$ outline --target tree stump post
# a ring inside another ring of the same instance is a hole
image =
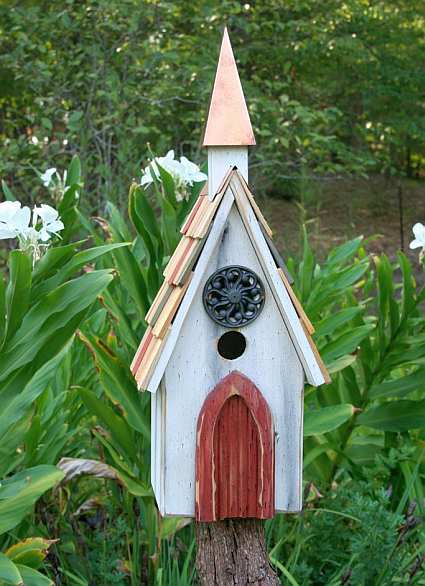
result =
[[[270,565],[265,544],[264,526],[263,521],[255,519],[226,519],[226,520],[209,523],[196,523],[196,535],[197,547],[196,564],[200,586],[226,586],[233,585],[243,586],[247,585],[258,586],[280,586],[280,580]]]

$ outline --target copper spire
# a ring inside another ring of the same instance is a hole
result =
[[[255,139],[238,72],[227,30],[225,27],[223,37],[214,84],[210,102],[209,112],[204,134],[203,146],[242,146],[255,145]]]

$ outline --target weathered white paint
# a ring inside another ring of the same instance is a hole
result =
[[[166,339],[159,359],[150,379],[147,389],[149,391],[155,393],[160,383],[175,345],[180,335],[180,331],[191,305],[193,299],[203,277],[210,258],[219,243],[221,236],[226,225],[226,221],[234,201],[233,195],[230,189],[228,189],[221,203],[209,234],[190,283],[174,321]]]
[[[208,196],[210,200],[213,198],[224,177],[230,168],[236,166],[246,180],[248,182],[248,147],[244,146],[228,146],[226,147],[218,146],[208,147]]]
[[[209,254],[206,270],[202,267],[202,279],[197,281],[195,294],[185,312],[184,320],[170,360],[165,372],[166,406],[161,406],[165,413],[165,429],[160,436],[165,449],[165,476],[164,511],[166,515],[194,516],[195,488],[195,437],[198,414],[207,395],[222,378],[233,370],[238,370],[247,376],[257,385],[270,406],[275,424],[276,438],[276,509],[280,511],[297,511],[301,509],[302,451],[302,420],[304,372],[265,275],[235,204],[230,213],[225,230],[221,230],[221,241],[214,249],[214,254]],[[265,286],[266,298],[264,309],[256,320],[241,330],[247,341],[246,351],[240,358],[230,361],[222,358],[217,351],[217,339],[227,330],[210,319],[203,308],[202,291],[207,278],[218,268],[230,264],[239,264],[247,266],[259,274]]]
[[[234,196],[250,238],[269,283],[282,317],[286,324],[300,359],[304,367],[307,379],[310,384],[314,386],[319,386],[325,382],[325,380],[315,356],[304,331],[289,295],[276,269],[276,264],[271,253],[254,213],[247,199],[239,195],[235,188]],[[230,187],[232,190],[232,181]]]
[[[166,390],[164,384],[161,384],[160,388],[157,393],[151,395],[151,482],[159,509],[162,515],[165,515],[164,506],[164,493],[165,471],[165,455],[166,433],[165,425],[166,407]]]
[[[308,382],[313,385],[318,386],[325,382],[322,372],[306,336],[288,293],[276,269],[276,265],[252,209],[246,199],[241,198],[235,190],[249,239],[257,254],[257,258],[261,264],[274,296],[282,318],[285,322],[305,370]],[[234,200],[232,189],[230,184],[221,203],[209,235],[195,270],[194,275],[166,339],[158,361],[147,386],[147,390],[154,393],[158,388],[174,347],[179,338],[180,332],[200,282],[203,277],[210,257],[216,247],[224,227],[228,215]]]
[[[159,459],[157,455],[157,416],[158,418],[157,399],[158,393],[151,396],[151,483],[156,497],[159,501],[159,490],[157,484],[157,482]]]

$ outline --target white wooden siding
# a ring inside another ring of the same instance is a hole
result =
[[[213,198],[224,177],[230,168],[236,166],[248,183],[248,147],[243,146],[235,147],[208,147],[208,195],[209,199]]]
[[[219,244],[210,257],[182,325],[179,336],[165,371],[166,405],[162,407],[165,414],[165,429],[162,434],[162,442],[165,447],[165,475],[164,512],[168,515],[194,516],[195,484],[195,440],[197,417],[207,395],[224,376],[234,370],[238,370],[250,378],[262,392],[272,411],[276,434],[276,510],[281,511],[297,511],[301,509],[302,453],[302,422],[304,371],[281,316],[272,293],[237,209],[233,206]],[[217,351],[217,340],[226,329],[212,321],[205,312],[202,301],[202,290],[207,279],[216,269],[231,264],[244,265],[255,271],[263,281],[266,294],[265,306],[260,316],[252,323],[241,329],[247,340],[246,352],[239,358],[231,361],[222,358]]]

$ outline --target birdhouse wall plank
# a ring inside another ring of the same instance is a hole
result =
[[[152,394],[151,399],[151,481],[158,507],[162,515],[165,515],[164,504],[164,490],[165,458],[165,440],[166,436],[165,423],[165,395],[166,391],[163,384],[156,394]]]
[[[221,379],[232,371],[237,370],[248,377],[261,391],[271,410],[275,426],[276,440],[275,484],[276,488],[275,506],[277,511],[297,511],[301,509],[302,449],[302,423],[304,371],[256,254],[237,209],[233,206],[225,226],[208,259],[202,278],[196,283],[197,270],[189,288],[196,287],[196,292],[185,311],[185,315],[180,316],[186,297],[183,301],[176,319],[182,319],[182,326],[166,369],[164,379],[165,387],[173,390],[166,394],[166,422],[165,459],[166,465],[164,507],[167,515],[194,516],[195,488],[194,482],[195,474],[196,421],[207,395]],[[208,277],[218,268],[233,264],[246,266],[258,273],[264,284],[266,297],[263,310],[257,319],[240,330],[246,338],[247,346],[244,354],[236,360],[226,360],[217,353],[217,341],[227,329],[211,320],[205,311],[202,300],[202,291]]]
[[[158,474],[158,457],[157,459],[158,442],[157,421],[158,413],[157,404],[159,393],[151,396],[151,481],[152,487],[157,498],[159,499]]]
[[[208,176],[209,180],[208,185],[208,197],[211,201],[217,192],[224,177],[232,167],[237,167],[241,174],[248,180],[248,149],[246,146],[224,147],[217,146],[208,148]]]
[[[323,384],[325,380],[310,344],[305,335],[292,302],[276,268],[275,262],[262,233],[254,213],[239,184],[232,179],[230,186],[248,234],[261,264],[282,317],[286,324],[305,370],[309,384],[316,386]]]

